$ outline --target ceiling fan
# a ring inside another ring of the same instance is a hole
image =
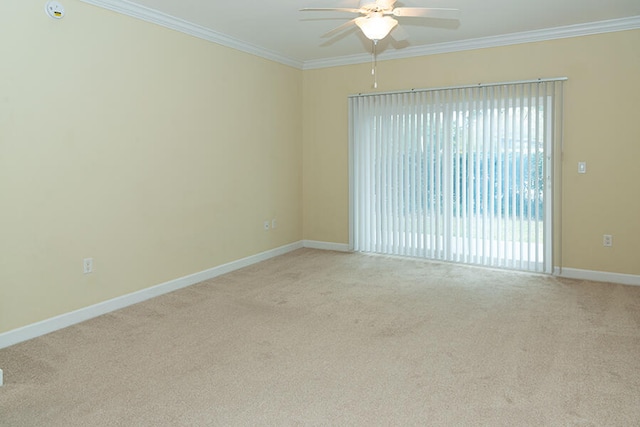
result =
[[[330,32],[334,33],[355,24],[361,29],[366,37],[376,43],[384,38],[397,26],[398,21],[392,17],[404,18],[405,17],[416,17],[446,19],[457,19],[460,11],[456,9],[444,8],[406,7],[394,7],[396,0],[360,0],[358,8],[304,8],[300,11],[334,11],[350,13],[357,13],[362,15],[351,20]]]

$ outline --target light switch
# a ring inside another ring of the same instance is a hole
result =
[[[586,173],[586,162],[578,162],[578,173],[582,174]]]

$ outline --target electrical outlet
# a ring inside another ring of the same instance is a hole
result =
[[[603,234],[603,246],[608,247],[612,247],[612,235],[605,234],[604,236]]]
[[[83,270],[84,274],[88,274],[93,272],[93,259],[91,258],[85,258],[83,261]]]
[[[0,371],[0,387],[3,386],[3,372],[1,368]]]
[[[272,219],[271,223],[271,227],[272,229],[276,229],[277,227],[277,223],[276,219]]]
[[[265,222],[264,220],[264,230],[267,231],[270,229],[270,221],[266,220]]]

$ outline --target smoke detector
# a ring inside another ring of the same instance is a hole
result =
[[[64,7],[57,1],[48,1],[45,6],[45,10],[47,14],[48,15],[52,18],[57,19],[61,19],[64,15],[65,14]]]

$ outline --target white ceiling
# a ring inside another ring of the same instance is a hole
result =
[[[348,30],[332,37],[322,37],[329,31],[358,15],[335,12],[300,12],[302,7],[358,7],[358,0],[281,0],[277,1],[231,0],[224,2],[215,0],[82,0],[87,2],[158,23],[233,46],[305,68],[313,68],[313,64],[361,62],[371,50],[371,41],[367,40],[355,26]],[[399,57],[432,50],[456,50],[455,46],[473,45],[479,41],[499,45],[501,40],[523,41],[577,35],[623,29],[640,28],[640,0],[398,0],[396,6],[440,7],[460,9],[459,21],[418,18],[400,18],[400,32],[396,29],[380,44],[381,56]]]

